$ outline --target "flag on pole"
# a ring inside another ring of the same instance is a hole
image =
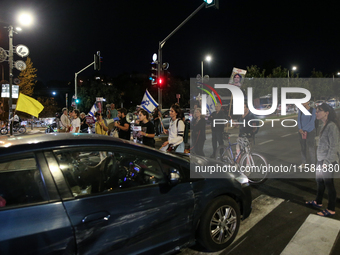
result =
[[[38,118],[39,113],[44,109],[44,107],[40,102],[35,99],[21,93],[19,93],[19,95],[16,107],[16,111],[19,111],[27,113]]]
[[[158,103],[154,100],[148,91],[147,89],[143,97],[143,99],[141,105],[142,108],[145,109],[148,113],[152,113],[155,108],[158,107]]]
[[[215,104],[211,96],[207,96],[206,107],[208,115],[211,115],[215,110]],[[215,97],[214,93],[212,91],[212,95]]]
[[[94,104],[91,109],[89,113],[87,114],[91,114],[89,115],[94,116],[95,112],[97,112],[97,109],[96,104]]]

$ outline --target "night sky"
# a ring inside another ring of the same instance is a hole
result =
[[[204,74],[208,74],[212,77],[228,77],[234,66],[243,69],[251,65],[266,66],[281,66],[287,68],[297,65],[300,77],[309,77],[313,68],[326,74],[331,75],[340,71],[340,52],[338,31],[339,27],[339,3],[334,6],[333,2],[309,1],[246,1],[220,0],[220,9],[210,8],[200,10],[194,17],[169,39],[163,48],[163,61],[170,64],[169,71],[173,76],[194,77],[201,72],[201,62],[208,53],[213,57],[212,63],[204,63]],[[22,9],[31,10],[35,16],[35,24],[14,36],[14,45],[25,44],[30,50],[30,56],[38,72],[38,79],[44,82],[51,80],[73,81],[75,74],[93,61],[93,55],[98,49],[103,57],[102,74],[113,76],[126,72],[136,72],[148,74],[152,56],[158,49],[158,44],[202,3],[202,0],[77,0],[24,0],[0,0],[0,47],[8,50],[8,33],[4,27],[6,22],[14,25],[16,13]],[[94,72],[92,67],[80,75],[92,75]],[[8,62],[1,63],[8,68]],[[15,77],[20,73],[15,70]],[[15,55],[15,60],[21,59]]]

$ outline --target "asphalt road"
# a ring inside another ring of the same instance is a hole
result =
[[[316,216],[317,210],[305,206],[305,201],[315,199],[316,189],[315,174],[310,172],[307,178],[298,178],[297,173],[275,173],[262,185],[252,187],[253,207],[251,215],[242,223],[238,238],[232,245],[222,252],[212,253],[206,252],[202,247],[197,246],[181,250],[180,254],[249,254],[291,254],[330,254],[334,255],[339,254],[340,248],[340,179],[335,179],[335,184],[338,194],[336,214],[332,219]],[[273,166],[293,166],[292,170],[301,164],[300,147],[297,127],[284,127],[276,120],[273,128],[270,122],[266,122],[256,136],[256,144],[253,150],[264,156],[269,164]],[[204,150],[205,154],[209,156],[212,151],[211,136],[208,132]],[[238,129],[231,129],[231,140],[235,141],[238,134]],[[323,206],[327,206],[327,191],[326,193]],[[284,118],[296,120],[296,116]],[[285,125],[293,125],[293,122],[286,122]]]

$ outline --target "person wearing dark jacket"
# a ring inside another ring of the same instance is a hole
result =
[[[210,122],[211,120],[211,124],[212,140],[213,154],[209,157],[213,158],[216,156],[215,155],[217,148],[217,144],[218,142],[219,146],[224,145],[223,139],[224,125],[220,124],[216,124],[214,127],[214,119],[225,119],[225,115],[223,111],[221,111],[221,107],[222,107],[220,103],[217,103],[215,106],[216,111],[214,111],[209,117]]]
[[[206,122],[204,116],[201,116],[201,109],[195,109],[194,114],[194,118],[191,127],[192,146],[193,154],[202,155],[200,156],[205,156],[203,149],[206,138]]]

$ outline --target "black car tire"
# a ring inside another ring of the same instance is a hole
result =
[[[202,215],[198,230],[198,240],[201,245],[210,251],[218,251],[223,249],[229,246],[234,240],[238,232],[240,224],[240,210],[238,204],[231,198],[227,196],[222,196],[215,199],[208,205],[206,209]],[[224,219],[224,215],[227,215],[226,219]],[[212,232],[216,232],[215,236]],[[222,239],[218,240],[218,237]]]

